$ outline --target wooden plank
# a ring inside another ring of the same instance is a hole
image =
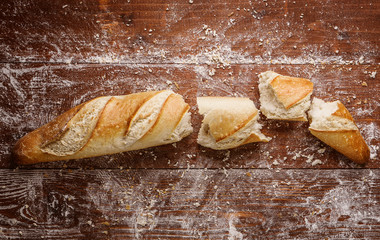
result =
[[[376,239],[380,234],[380,169],[346,170],[283,170],[279,171],[254,169],[238,170],[224,170],[112,170],[89,170],[85,171],[73,170],[0,170],[0,237],[12,239],[38,239],[42,237],[51,239],[211,239],[360,239]]]
[[[378,16],[380,5],[379,1],[360,1],[352,0],[330,1],[321,4],[319,0],[301,1],[250,1],[246,0],[232,1],[223,0],[203,1],[196,1],[192,4],[187,0],[112,1],[106,0],[93,1],[89,0],[43,1],[22,0],[22,1],[4,1],[0,6],[0,61],[5,62],[13,61],[42,62],[76,62],[172,63],[204,63],[213,60],[203,56],[210,52],[216,52],[222,56],[229,56],[233,63],[297,63],[304,64],[317,62],[336,63],[379,63],[379,32],[380,21]]]
[[[309,78],[315,83],[314,96],[328,100],[340,99],[351,112],[371,149],[372,159],[366,167],[376,168],[380,166],[378,161],[380,117],[378,94],[380,90],[379,73],[373,79],[370,75],[379,71],[379,66],[303,65],[231,65],[225,69],[212,65],[140,65],[124,65],[86,64],[82,65],[50,64],[0,64],[1,91],[8,94],[0,95],[0,167],[9,168],[12,162],[11,149],[15,142],[26,133],[46,123],[70,108],[92,98],[103,95],[116,95],[148,90],[171,89],[183,95],[185,99],[192,107],[193,124],[195,131],[191,136],[176,144],[109,156],[82,160],[35,165],[37,167],[60,168],[65,165],[71,168],[161,168],[271,168],[351,168],[359,167],[317,140],[307,131],[308,123],[267,121],[262,117],[263,131],[274,139],[270,142],[251,144],[229,151],[215,151],[200,147],[196,143],[197,133],[201,123],[201,116],[197,114],[196,101],[197,96],[213,95],[249,97],[259,106],[258,80],[257,73],[271,69],[280,73]],[[313,166],[313,162],[319,159],[323,163]],[[363,81],[367,83],[368,87],[362,86]],[[215,75],[208,73],[214,69]]]

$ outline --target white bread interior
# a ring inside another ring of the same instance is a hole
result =
[[[271,84],[273,80],[281,75],[272,71],[267,71],[259,74],[259,83],[260,101],[261,105],[260,109],[263,114],[269,119],[285,120],[302,121],[307,121],[307,117],[306,113],[310,106],[310,100],[311,92],[295,103],[291,105],[284,105],[284,102],[281,102],[275,92]]]
[[[197,141],[200,145],[217,150],[234,148],[252,142],[267,142],[271,140],[259,131],[263,127],[257,121],[259,117],[257,109],[252,101],[247,98],[217,97],[198,97],[197,101],[199,112],[204,118],[199,132]]]
[[[309,112],[308,113],[311,120],[310,129],[325,131],[351,130],[359,130],[355,124],[352,120],[342,117],[334,115],[333,114],[338,111],[339,107],[338,105],[341,101],[327,102],[317,98],[314,98]]]
[[[190,112],[186,112],[181,120],[170,136],[169,138],[164,139],[165,142],[170,143],[179,141],[183,138],[187,136],[193,132],[193,128],[191,124],[191,114]]]

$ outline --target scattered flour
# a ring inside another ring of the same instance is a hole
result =
[[[322,161],[318,159],[317,159],[312,162],[312,166],[314,166],[318,164],[322,164]]]
[[[376,77],[377,71],[373,71],[375,72],[370,72],[369,74],[370,78],[371,78],[375,79]]]
[[[237,230],[234,224],[235,219],[234,218],[230,218],[228,222],[229,226],[229,231],[228,240],[243,240],[243,234],[241,232],[237,231]]]

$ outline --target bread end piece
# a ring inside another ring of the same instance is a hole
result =
[[[260,109],[263,114],[269,119],[296,121],[307,121],[306,111],[310,108],[310,97],[313,91],[313,83],[308,79],[285,76],[279,74],[272,71],[268,71],[260,74],[259,77],[259,81],[260,101],[261,105]]]
[[[199,111],[204,117],[197,141],[200,145],[217,150],[234,148],[242,145],[254,142],[267,142],[271,139],[260,133],[261,125],[257,122],[258,118],[258,111],[251,100],[247,98],[217,97],[198,97],[197,100]]]
[[[345,106],[340,101],[326,102],[318,98],[314,98],[309,114],[310,120],[310,125],[309,129],[312,135],[318,138],[325,143],[355,162],[361,164],[368,162],[370,157],[370,150],[368,146],[365,142],[351,115]]]
[[[67,131],[66,126],[71,119],[82,109],[85,103],[83,103],[67,111],[50,122],[31,132],[27,134],[17,141],[12,151],[15,158],[16,164],[21,165],[28,165],[41,162],[46,162],[59,160],[63,160],[62,157],[50,155],[41,151],[41,146],[45,145],[51,140],[57,139],[63,133]]]
[[[370,157],[370,152],[369,148],[362,137],[358,130],[353,130],[331,131],[332,132],[326,131],[322,131],[311,129],[309,129],[312,135],[313,135],[342,154],[353,161],[359,164],[364,164],[368,162]]]

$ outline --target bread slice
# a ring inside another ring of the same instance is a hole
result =
[[[258,111],[253,102],[247,98],[219,97],[198,97],[197,102],[200,114],[204,116],[198,138],[198,143],[203,146],[218,150],[234,148],[252,142],[267,142],[271,139],[262,134],[260,130],[262,126],[257,121],[259,117],[258,115]]]
[[[260,101],[261,105],[260,109],[263,114],[269,119],[300,121],[307,121],[306,111],[310,108],[310,97],[313,91],[313,83],[308,79],[285,76],[279,74],[272,71],[267,71],[259,75],[259,81]]]
[[[314,98],[309,112],[310,124],[309,129],[311,133],[322,141],[347,157],[357,163],[362,164],[368,162],[370,155],[370,151],[352,117],[350,113],[340,101],[326,102],[318,98]]]

